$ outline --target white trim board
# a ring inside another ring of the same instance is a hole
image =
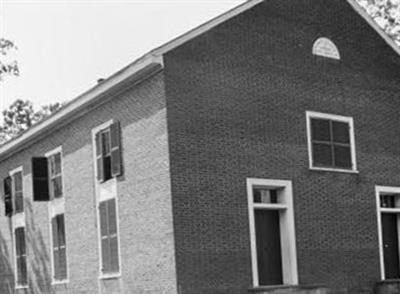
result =
[[[281,211],[280,216],[281,248],[283,285],[298,285],[298,280],[297,257],[294,217],[293,198],[292,182],[285,180],[247,178],[246,182],[247,186],[248,209],[249,215],[249,222],[251,254],[252,275],[253,287],[259,287],[259,280],[257,258],[257,251],[255,226],[254,209],[274,209]],[[259,204],[261,203],[254,204],[253,197],[253,189],[256,187],[260,187],[270,189],[277,189],[281,190],[279,198],[282,200],[277,204]]]
[[[308,148],[309,168],[310,170],[323,171],[341,172],[350,173],[358,173],[357,166],[356,153],[355,138],[354,121],[352,117],[345,116],[311,111],[306,110],[306,119],[307,141]],[[351,150],[351,157],[352,167],[351,169],[347,169],[331,167],[319,167],[313,165],[312,143],[311,124],[311,118],[323,119],[348,123],[349,127],[350,146]]]
[[[377,215],[378,235],[379,249],[380,267],[381,279],[385,281],[385,273],[384,258],[383,245],[382,226],[381,213],[387,213],[393,209],[392,213],[400,214],[400,210],[395,208],[389,209],[391,208],[384,209],[386,208],[381,208],[380,203],[380,195],[400,194],[400,187],[380,186],[375,186],[376,206]],[[399,217],[398,219],[398,226],[400,227]],[[400,231],[398,235],[400,236]],[[400,247],[399,250],[400,252]]]

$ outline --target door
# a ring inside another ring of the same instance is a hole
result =
[[[259,285],[278,285],[283,284],[282,265],[281,245],[280,236],[279,210],[255,210],[255,222],[256,236],[257,258]]]
[[[385,279],[396,279],[400,278],[399,252],[398,227],[398,218],[397,214],[391,213],[382,213],[382,229],[383,251],[384,259]]]

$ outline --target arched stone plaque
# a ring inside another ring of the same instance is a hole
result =
[[[334,43],[329,39],[324,37],[321,37],[315,41],[313,46],[312,53],[315,55],[333,59],[340,60],[340,54],[338,49]]]

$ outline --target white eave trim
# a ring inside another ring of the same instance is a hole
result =
[[[0,147],[0,162],[7,156],[10,151],[15,151],[24,144],[28,142],[37,135],[41,134],[44,131],[53,127],[71,114],[90,104],[91,101],[97,98],[119,84],[150,67],[158,65],[162,67],[163,64],[161,56],[156,56],[152,54],[147,54],[111,76],[107,79],[76,98],[66,105],[58,112],[34,126],[20,136],[12,140]]]

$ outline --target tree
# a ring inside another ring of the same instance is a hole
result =
[[[18,65],[16,61],[12,61],[6,60],[6,56],[10,50],[15,49],[17,48],[13,42],[4,38],[0,38],[0,58],[1,56],[0,63],[0,81],[3,80],[5,75],[19,75],[19,70]]]
[[[32,126],[58,110],[62,107],[62,103],[57,103],[45,105],[41,107],[38,111],[35,111],[32,102],[28,100],[17,99],[8,108],[2,112],[3,118],[3,122],[0,126],[0,143],[4,143],[17,136],[32,127]]]
[[[400,46],[400,0],[357,0],[357,1],[383,30],[385,32]]]

